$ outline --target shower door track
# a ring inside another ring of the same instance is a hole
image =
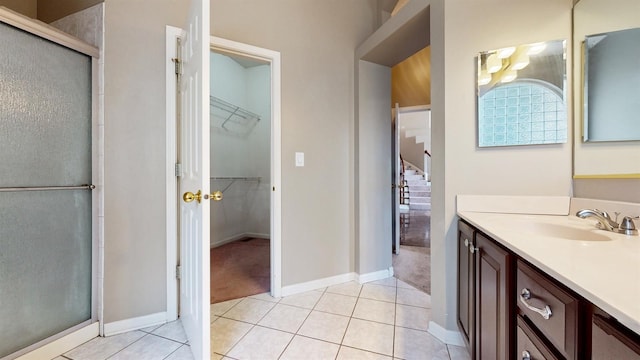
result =
[[[95,189],[95,185],[89,184],[90,185],[68,186],[57,186],[35,187],[3,187],[5,188],[0,187],[0,192],[11,192],[34,191],[40,191],[63,190],[91,190]]]

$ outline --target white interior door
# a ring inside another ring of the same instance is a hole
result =
[[[182,68],[179,85],[180,113],[180,162],[182,166],[182,175],[180,179],[180,193],[183,199],[180,203],[180,266],[181,270],[180,293],[180,316],[194,355],[196,359],[210,359],[210,316],[209,312],[210,292],[209,254],[210,212],[208,200],[209,194],[209,67],[209,0],[196,0],[192,1],[181,49],[181,60]]]
[[[399,118],[400,114],[399,109],[399,105],[396,103],[393,114],[392,145],[392,154],[393,180],[392,182],[395,186],[393,190],[393,231],[394,243],[393,250],[395,254],[399,254],[400,242],[400,205],[401,191],[403,191],[401,180],[401,176],[402,164],[400,160],[400,137]]]

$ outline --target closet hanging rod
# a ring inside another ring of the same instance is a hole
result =
[[[35,187],[8,187],[0,188],[0,192],[10,192],[33,191],[39,191],[62,190],[91,190],[95,189],[95,185],[91,184],[90,185],[70,186],[57,186]]]
[[[261,177],[212,177],[209,179],[214,180],[236,180],[255,181],[260,181],[261,179]]]

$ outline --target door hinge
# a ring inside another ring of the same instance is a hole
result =
[[[178,265],[176,267],[176,279],[181,279],[181,267],[182,266]]]
[[[180,59],[178,58],[173,58],[175,73],[177,75],[183,74],[182,73],[182,63]]]
[[[177,37],[176,42],[176,58],[171,59],[174,61],[175,73],[177,75],[181,75],[182,73],[182,63],[181,59],[182,51],[182,39]]]
[[[180,163],[176,163],[175,166],[175,176],[177,177],[181,177],[182,175],[182,167]]]

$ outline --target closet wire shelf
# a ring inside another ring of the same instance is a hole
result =
[[[211,126],[221,130],[225,133],[241,137],[247,136],[261,119],[259,115],[227,102],[214,96],[210,96],[210,104]]]
[[[228,189],[237,181],[254,181],[260,183],[261,179],[261,177],[210,177],[210,180],[225,180],[230,181],[226,187],[221,191],[223,193]]]

